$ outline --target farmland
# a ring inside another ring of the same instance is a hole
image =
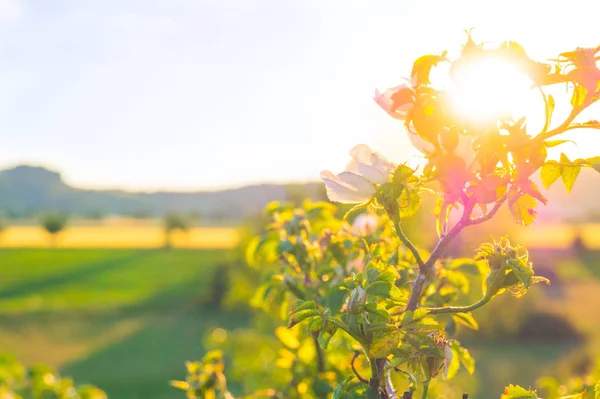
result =
[[[79,220],[69,224],[63,231],[59,233],[55,241],[51,240],[47,232],[41,227],[33,223],[21,224],[7,227],[0,235],[0,247],[9,248],[41,248],[53,246],[60,248],[155,248],[163,246],[165,242],[165,232],[160,220],[140,220],[115,218],[102,221]],[[237,230],[232,227],[203,227],[193,226],[185,231],[177,230],[172,232],[172,245],[179,248],[212,249],[226,249],[235,246],[238,240]]]
[[[11,352],[27,364],[42,362],[53,365],[80,383],[93,383],[106,390],[111,399],[139,399],[182,398],[179,392],[169,387],[168,381],[184,376],[184,361],[198,358],[204,353],[204,337],[218,327],[230,330],[249,326],[251,315],[246,313],[218,312],[206,304],[213,270],[231,260],[233,254],[227,248],[234,246],[238,239],[235,229],[223,227],[196,227],[174,236],[175,249],[163,249],[164,232],[158,222],[132,223],[75,223],[62,232],[55,248],[49,248],[48,235],[40,228],[34,225],[10,227],[2,233],[2,243],[6,248],[0,249],[0,351]],[[491,345],[482,342],[469,345],[477,359],[484,359],[479,364],[480,375],[477,381],[460,374],[456,381],[474,393],[485,395],[499,392],[507,381],[530,385],[541,375],[553,372],[557,363],[569,358],[574,350],[571,343],[535,343],[524,346],[516,342]],[[571,282],[564,284],[561,298],[546,298],[540,306],[566,316],[584,334],[597,330],[599,321],[593,311],[600,305],[592,304],[600,291],[597,273],[590,273],[579,260],[572,260],[562,265],[571,271]],[[600,352],[600,342],[588,342],[587,350],[592,355]],[[510,307],[518,302],[512,298],[503,298]],[[591,306],[580,306],[585,300]]]

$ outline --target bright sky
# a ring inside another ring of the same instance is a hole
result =
[[[78,0],[0,0],[0,168],[24,162],[59,169],[69,183],[86,187],[116,187],[134,189],[209,189],[261,182],[317,180],[321,169],[342,170],[348,160],[348,151],[357,143],[367,143],[399,163],[413,154],[398,122],[391,119],[372,101],[373,89],[393,86],[409,73],[412,61],[419,55],[457,49],[465,40],[463,29],[475,27],[475,39],[488,41],[517,40],[534,56],[550,57],[578,46],[594,46],[600,44],[599,0],[576,1],[388,0],[293,0],[130,0],[108,1]]]

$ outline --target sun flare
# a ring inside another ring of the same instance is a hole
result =
[[[474,122],[479,122],[497,118],[503,115],[508,115],[517,118],[525,114],[530,105],[528,95],[531,90],[531,80],[507,60],[497,59],[481,59],[458,68],[450,85],[454,107],[457,114]]]

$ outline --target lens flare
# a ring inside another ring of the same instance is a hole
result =
[[[510,116],[517,118],[525,114],[529,106],[529,95],[531,91],[532,83],[530,79],[507,60],[491,58],[487,59],[474,60],[464,65],[460,65],[455,72],[449,88],[451,95],[454,111],[459,116],[475,123],[480,122],[484,123],[505,116]]]

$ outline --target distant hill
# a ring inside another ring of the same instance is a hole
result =
[[[320,182],[301,184],[265,184],[212,192],[132,192],[121,190],[91,190],[81,189],[67,185],[62,179],[60,173],[40,167],[22,165],[0,172],[0,210],[12,218],[27,218],[44,211],[60,211],[87,217],[98,217],[102,215],[116,214],[142,217],[161,216],[170,211],[196,213],[207,219],[236,221],[261,211],[268,202],[275,200],[296,200],[307,197],[316,200],[326,199],[324,185]],[[578,220],[600,221],[600,174],[590,169],[583,169],[571,194],[567,194],[561,182],[557,181],[550,190],[541,189],[550,200],[550,205],[538,209],[539,221]]]
[[[275,200],[292,200],[305,197],[316,199],[324,199],[324,186],[320,183],[277,185],[259,185],[219,191],[186,193],[178,192],[131,192],[119,190],[91,190],[81,189],[67,185],[62,179],[60,174],[42,167],[27,166],[23,165],[0,172],[0,210],[10,217],[17,218],[29,217],[43,211],[59,211],[91,217],[98,217],[102,215],[113,214],[136,216],[160,216],[169,211],[196,213],[208,218],[237,220],[261,211],[268,202]]]

